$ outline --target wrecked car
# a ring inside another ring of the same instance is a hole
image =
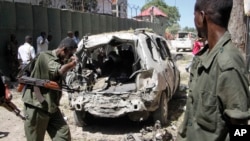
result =
[[[165,39],[152,31],[144,29],[143,29],[105,33],[83,37],[83,38],[78,45],[77,54],[79,61],[77,68],[67,74],[66,82],[69,87],[79,90],[79,93],[68,93],[69,97],[70,105],[74,111],[75,125],[82,126],[89,124],[94,117],[107,118],[115,118],[123,116],[127,116],[133,121],[141,121],[152,117],[155,121],[159,120],[163,126],[167,123],[168,109],[168,102],[179,87],[180,79],[180,73],[172,56],[168,47]]]

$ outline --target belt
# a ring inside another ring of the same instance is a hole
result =
[[[31,108],[36,109],[48,115],[49,116],[52,114],[50,113],[49,112],[42,109],[33,105],[26,103],[24,103],[25,106]]]

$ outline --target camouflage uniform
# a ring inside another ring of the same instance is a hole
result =
[[[245,119],[249,118],[249,107],[250,97],[248,87],[248,83],[244,61],[239,50],[232,44],[230,35],[227,31],[217,43],[213,49],[209,53],[208,46],[205,46],[194,59],[191,70],[189,86],[190,87],[187,102],[187,108],[183,122],[178,132],[177,141],[221,141],[228,140],[228,134],[227,121],[228,117],[235,119]]]
[[[41,103],[39,102],[36,96],[33,92],[33,88],[31,86],[27,86],[27,87],[24,91],[22,99],[24,103],[24,111],[27,118],[25,122],[25,133],[28,141],[43,141],[46,129],[52,140],[68,141],[71,140],[70,132],[69,127],[65,121],[58,107],[61,96],[61,92],[44,88],[40,88],[41,93],[46,100]],[[42,79],[45,79],[57,82],[57,83],[61,84],[62,76],[58,72],[62,65],[59,59],[56,55],[55,50],[51,51],[41,52],[36,61],[35,66],[31,74],[31,77]]]

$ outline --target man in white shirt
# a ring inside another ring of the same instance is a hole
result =
[[[47,51],[48,49],[48,45],[49,43],[46,37],[46,33],[45,32],[41,32],[40,36],[37,38],[37,54],[41,53],[39,52]]]
[[[25,67],[31,60],[35,58],[35,50],[33,46],[31,45],[32,41],[32,37],[28,35],[25,38],[25,43],[18,48],[18,58],[21,69]]]

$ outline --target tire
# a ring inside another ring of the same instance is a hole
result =
[[[168,120],[168,100],[165,92],[162,92],[162,93],[158,109],[155,112],[154,110],[153,117],[154,122],[156,122],[158,120],[160,121],[162,126],[165,126],[167,124]]]
[[[84,111],[78,111],[74,110],[73,115],[75,123],[76,126],[81,127],[88,125],[92,124],[91,123],[91,115],[88,113]]]

